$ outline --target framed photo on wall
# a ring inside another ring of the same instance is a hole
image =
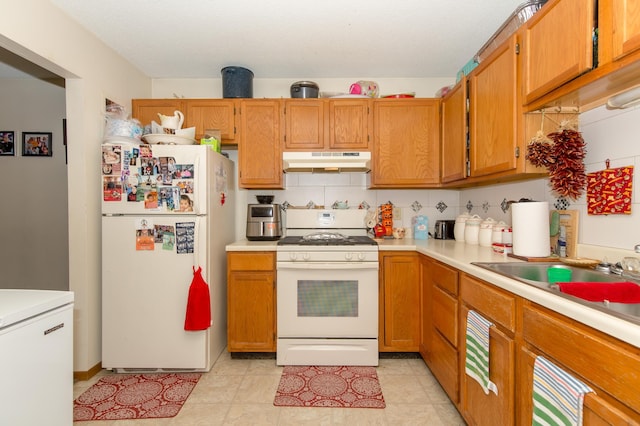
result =
[[[14,139],[15,131],[0,131],[0,156],[15,156],[15,146]]]
[[[52,132],[22,132],[22,156],[44,156],[48,157],[52,156]]]

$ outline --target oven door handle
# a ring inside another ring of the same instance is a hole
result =
[[[354,270],[373,269],[378,270],[378,263],[374,262],[336,262],[332,263],[322,262],[277,262],[277,270],[286,270],[284,269],[292,270]]]

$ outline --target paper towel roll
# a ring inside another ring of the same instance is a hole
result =
[[[549,216],[549,209],[548,202],[520,202],[511,204],[512,214],[513,244],[513,252],[515,255],[532,257],[545,257],[550,255],[550,239]]]

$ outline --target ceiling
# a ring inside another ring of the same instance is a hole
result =
[[[453,77],[521,4],[523,0],[397,0],[325,0],[320,2],[308,0],[183,0],[50,0],[56,5],[151,78],[219,78],[221,68],[231,65],[252,69],[256,78],[338,78],[343,77],[376,78],[432,78]]]

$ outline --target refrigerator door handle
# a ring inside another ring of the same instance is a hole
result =
[[[206,171],[206,167],[205,167],[207,156],[200,152],[196,157],[194,174],[195,181],[199,187],[194,187],[194,212],[197,216],[203,214],[203,209],[206,198],[206,184],[204,181],[205,178],[204,173]]]
[[[206,273],[205,269],[207,264],[207,258],[202,258],[201,253],[206,257],[207,249],[207,243],[206,238],[202,238],[202,225],[205,218],[202,216],[195,216],[194,242],[193,265],[196,269],[199,267],[203,267],[203,271]],[[204,245],[204,247],[200,247],[200,243]]]

